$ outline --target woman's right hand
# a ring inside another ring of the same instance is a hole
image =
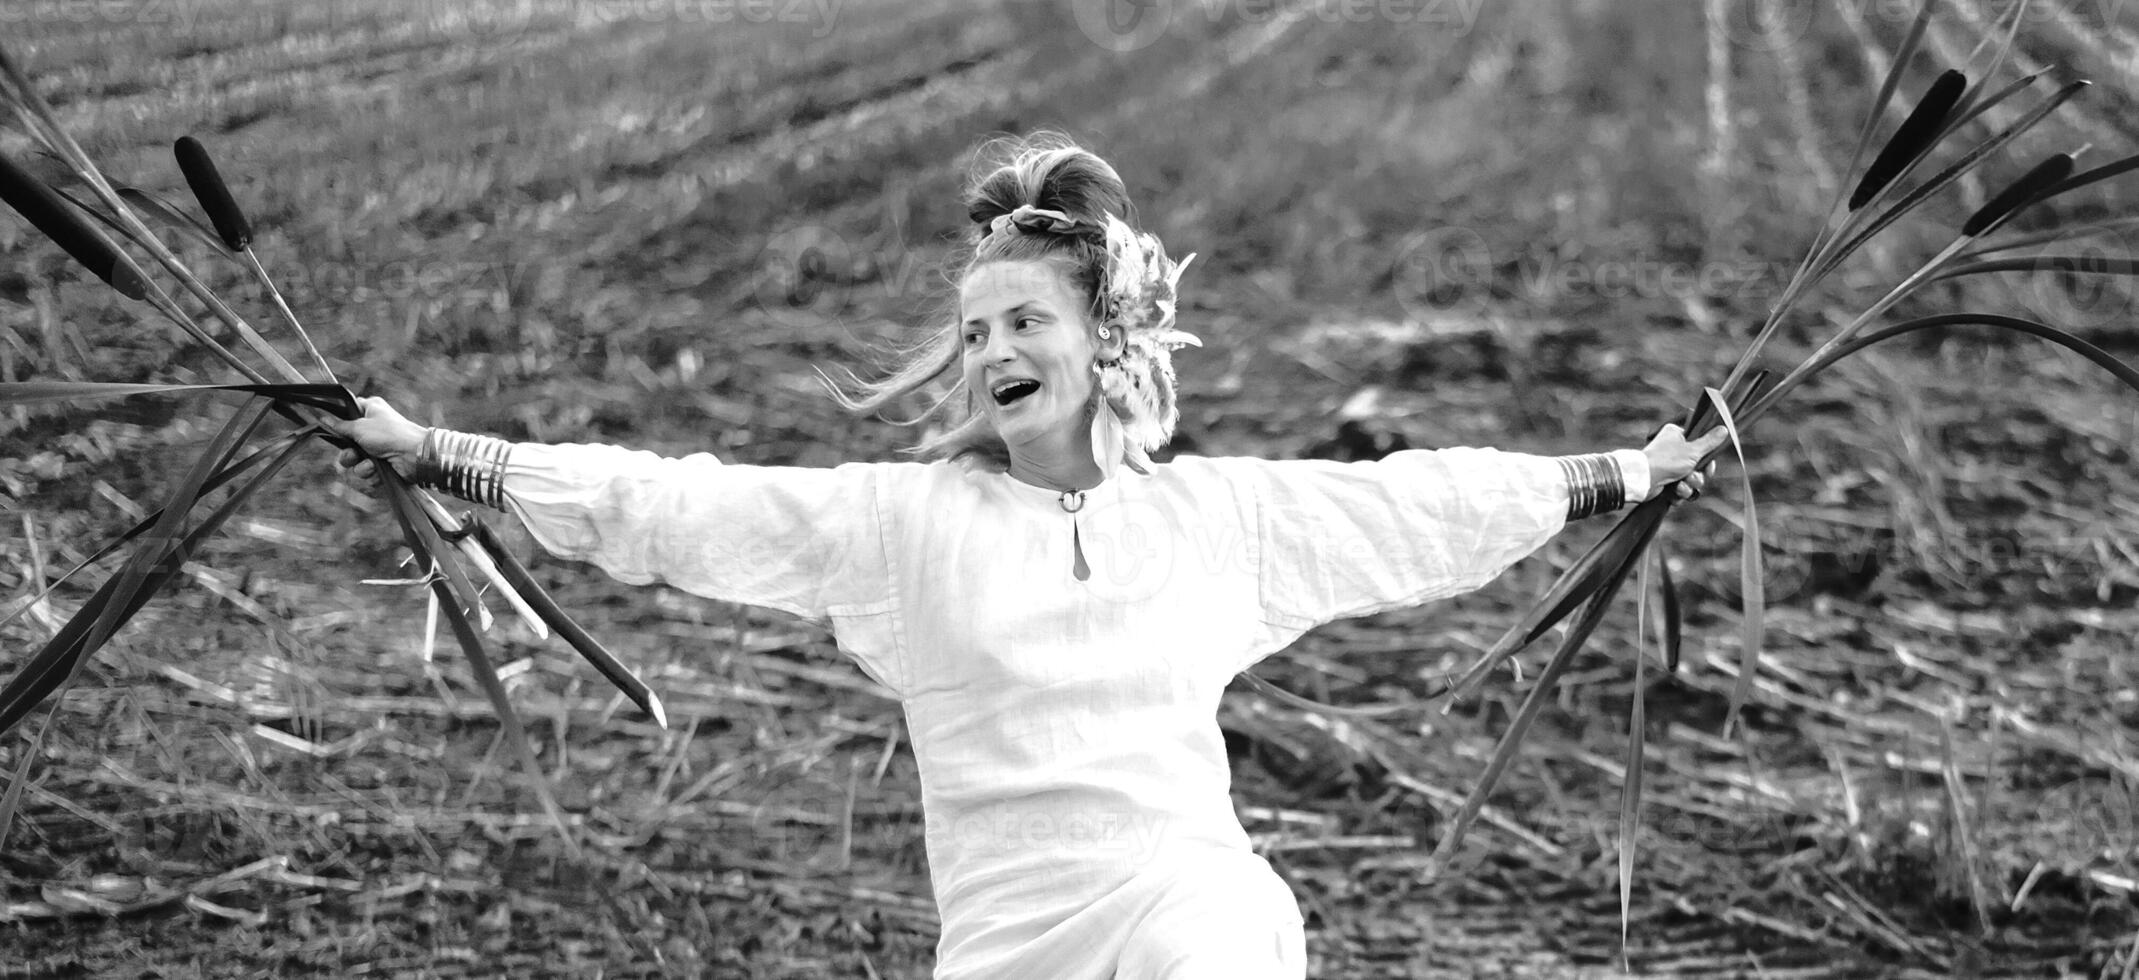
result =
[[[345,450],[340,457],[341,465],[367,477],[375,475],[365,456],[393,463],[414,461],[427,429],[407,419],[380,397],[365,397],[357,400],[363,416],[353,420],[327,419],[324,424],[333,432],[357,444],[363,451]]]

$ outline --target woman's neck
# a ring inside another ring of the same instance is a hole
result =
[[[1088,436],[1081,433],[1076,445],[1058,445],[1050,447],[1009,446],[1010,462],[1008,475],[1025,483],[1059,491],[1093,489],[1105,478],[1090,451]]]

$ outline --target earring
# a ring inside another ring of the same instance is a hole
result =
[[[1101,327],[1098,331],[1099,338],[1103,340],[1111,338],[1111,331],[1105,327]]]

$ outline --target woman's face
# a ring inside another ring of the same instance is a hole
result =
[[[1094,358],[1098,351],[1083,300],[1054,266],[1038,261],[998,261],[972,268],[961,291],[961,338],[965,381],[1007,445],[1040,450],[1049,438],[1061,439],[1064,450],[1079,446],[1089,455],[1086,407],[1092,395]]]

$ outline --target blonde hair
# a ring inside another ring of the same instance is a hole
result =
[[[1089,235],[1059,234],[1019,229],[1013,234],[989,235],[994,220],[1023,206],[1059,211],[1078,222],[1098,227],[1109,213],[1129,221],[1130,204],[1124,183],[1108,163],[1060,133],[1041,132],[1025,137],[1000,137],[980,145],[963,199],[971,224],[953,287],[958,290],[976,267],[997,261],[1036,261],[1055,267],[1075,294],[1082,295],[1096,325],[1107,260],[1104,245]],[[912,419],[884,419],[898,426],[943,428],[904,452],[928,460],[947,459],[967,466],[1003,471],[1010,462],[1007,446],[978,407],[962,372],[962,331],[954,295],[940,325],[916,342],[892,346],[879,367],[887,376],[867,382],[844,367],[845,385],[818,371],[819,377],[842,408],[859,417],[878,413],[892,402],[922,389],[949,371],[955,380],[946,393]]]

